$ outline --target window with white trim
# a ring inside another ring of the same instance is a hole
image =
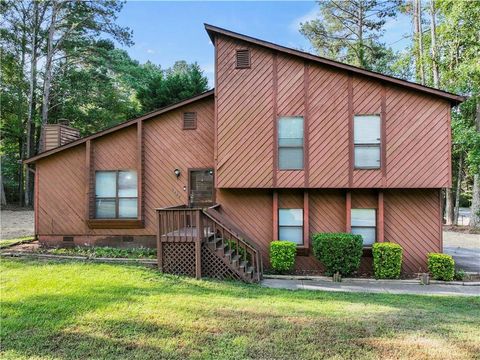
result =
[[[363,246],[371,246],[376,240],[376,209],[351,209],[351,233],[361,235],[363,239]]]
[[[356,169],[378,169],[381,165],[381,120],[379,115],[356,115],[354,119],[354,164]]]
[[[280,117],[278,121],[278,170],[301,170],[304,166],[304,121],[303,117]]]
[[[117,171],[95,171],[95,218],[100,219],[114,219],[118,218],[127,219],[137,218],[138,212],[137,204],[138,200],[137,177],[137,172],[134,170],[121,170]]]
[[[279,209],[279,240],[284,241],[291,241],[299,245],[303,245],[303,209]]]

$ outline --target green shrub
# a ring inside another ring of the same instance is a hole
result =
[[[395,279],[399,278],[401,272],[402,258],[403,249],[400,245],[393,243],[385,242],[383,243],[377,243],[373,244],[372,250],[373,258],[373,266],[375,278],[380,279]]]
[[[455,263],[453,259],[450,255],[439,253],[428,253],[428,268],[431,275],[433,279],[440,280],[449,281],[453,280],[455,272]]]
[[[286,241],[274,241],[270,243],[270,262],[273,269],[280,272],[287,271],[293,269],[295,262],[296,249],[296,245],[294,242]]]
[[[361,235],[357,235],[345,233],[319,233],[313,235],[312,245],[314,254],[317,259],[322,262],[326,269],[326,275],[332,275],[337,272],[344,276],[352,273],[358,270],[363,250],[363,243]]]
[[[455,270],[454,276],[454,280],[461,281],[467,280],[468,279],[468,275],[467,274],[464,270],[460,269],[459,270]]]

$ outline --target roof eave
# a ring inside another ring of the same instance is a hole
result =
[[[215,36],[218,34],[231,37],[275,50],[297,56],[319,63],[330,66],[350,72],[384,81],[408,88],[426,93],[446,99],[453,105],[457,105],[466,100],[466,97],[444,91],[415,83],[361,68],[325,58],[301,51],[279,45],[221,28],[205,23],[204,26],[213,44],[215,44]]]
[[[80,145],[88,141],[111,133],[128,127],[136,124],[140,121],[143,121],[176,109],[214,95],[214,89],[212,89],[203,93],[193,97],[170,105],[145,114],[140,117],[132,119],[90,135],[58,147],[45,151],[27,159],[23,160],[23,164],[28,164],[36,162],[36,161],[54,154],[61,151]]]

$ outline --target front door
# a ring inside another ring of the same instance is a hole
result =
[[[213,205],[214,201],[214,182],[213,169],[189,169],[189,205],[192,207],[204,207]]]

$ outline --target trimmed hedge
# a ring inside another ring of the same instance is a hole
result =
[[[374,276],[378,279],[396,279],[400,277],[402,261],[402,256],[403,250],[401,246],[394,243],[385,242],[383,243],[376,243],[372,245],[373,262]]]
[[[439,253],[428,253],[428,268],[431,275],[433,279],[438,280],[451,281],[454,279],[455,269],[455,263],[453,259],[450,255]]]
[[[296,249],[296,245],[294,242],[286,241],[274,241],[270,243],[270,262],[273,269],[280,272],[287,271],[293,269],[295,262]]]
[[[357,235],[346,233],[318,233],[313,235],[312,244],[313,252],[315,256],[326,268],[326,275],[332,275],[338,272],[343,276],[349,275],[358,270],[359,269],[361,257],[363,253],[363,243],[361,235]]]

